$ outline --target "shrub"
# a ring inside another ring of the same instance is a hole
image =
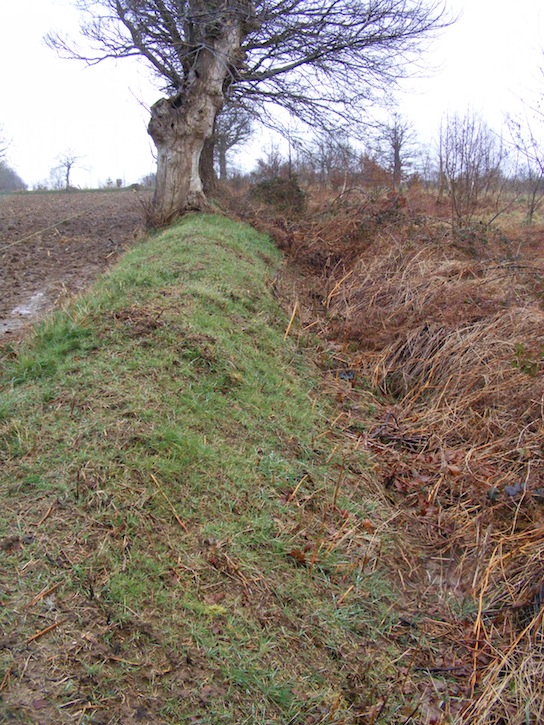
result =
[[[250,196],[253,200],[267,204],[284,213],[303,212],[306,206],[306,195],[299,185],[296,177],[292,177],[286,178],[274,177],[261,181],[250,188]]]

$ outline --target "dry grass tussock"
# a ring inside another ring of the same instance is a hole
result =
[[[441,612],[441,632],[448,620],[447,638],[454,638],[465,669],[455,661],[452,672],[464,689],[465,709],[452,720],[467,723],[538,723],[544,719],[544,337],[542,229],[493,229],[477,223],[453,233],[446,221],[432,217],[396,196],[373,197],[357,193],[336,200],[301,223],[266,221],[280,244],[306,270],[306,310],[301,319],[330,342],[339,373],[352,387],[349,435],[358,435],[376,457],[376,468],[390,499],[401,509],[406,529],[413,533],[423,560],[428,556],[442,563],[441,593],[459,601]],[[353,400],[362,381],[376,392],[376,414],[370,430],[354,425]]]

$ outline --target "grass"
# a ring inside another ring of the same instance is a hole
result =
[[[388,634],[396,625],[396,591],[381,563],[380,555],[392,545],[376,499],[366,490],[366,458],[339,434],[333,400],[325,394],[311,342],[298,332],[283,339],[289,320],[274,298],[272,280],[281,258],[269,240],[248,227],[214,216],[195,216],[130,251],[88,294],[38,325],[23,344],[3,347],[0,416],[1,495],[0,540],[4,565],[0,574],[1,624],[5,641],[0,657],[0,718],[31,722],[119,723],[133,721],[160,723],[341,723],[375,721],[376,706],[389,722],[402,721],[413,694],[394,693],[395,674],[388,662],[404,657]]]

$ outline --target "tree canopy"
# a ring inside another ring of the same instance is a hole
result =
[[[68,57],[95,63],[108,58],[141,57],[151,67],[167,94],[178,94],[193,82],[199,54],[212,47],[209,41],[216,36],[224,25],[235,20],[242,23],[245,36],[235,56],[229,58],[223,91],[244,105],[270,103],[284,107],[301,119],[314,124],[334,115],[351,120],[361,118],[361,104],[366,103],[378,93],[389,92],[409,73],[424,41],[446,25],[443,3],[436,0],[258,0],[254,3],[243,0],[79,0],[78,6],[83,13],[82,33],[90,45],[83,49],[53,33],[48,36],[49,43]]]
[[[77,0],[84,17],[82,28],[87,47],[81,48],[55,34],[48,36],[49,43],[64,55],[94,63],[107,58],[142,57],[159,79],[169,99],[154,105],[149,131],[159,151],[157,196],[165,196],[164,183],[172,191],[173,175],[165,172],[163,185],[160,166],[168,158],[172,164],[172,143],[192,157],[192,164],[174,173],[190,179],[174,204],[178,206],[185,195],[186,207],[199,207],[203,198],[201,181],[196,178],[195,167],[202,151],[194,141],[198,135],[203,142],[212,137],[214,120],[226,101],[258,110],[263,121],[273,105],[282,107],[306,123],[330,128],[342,122],[353,123],[361,119],[363,105],[379,94],[391,92],[397,82],[408,74],[424,42],[447,23],[442,0],[247,0]]]

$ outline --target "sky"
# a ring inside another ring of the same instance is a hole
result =
[[[407,83],[407,92],[399,98],[402,111],[414,122],[423,140],[428,140],[437,136],[441,121],[447,114],[475,112],[498,131],[502,127],[506,115],[521,113],[539,96],[544,96],[544,75],[540,70],[544,65],[544,2],[538,0],[448,0],[449,13],[458,20],[442,33],[422,60],[433,72],[422,73],[422,78]]]
[[[60,155],[70,153],[78,157],[73,172],[73,184],[84,186],[95,186],[120,177],[127,184],[135,182],[154,168],[153,145],[147,134],[148,108],[161,94],[146,68],[136,60],[109,61],[90,67],[81,62],[63,59],[44,44],[43,37],[48,31],[56,30],[76,38],[79,17],[71,0],[0,0],[2,22],[0,29],[0,123],[9,142],[8,162],[30,187],[49,178],[51,169],[56,166]]]
[[[62,59],[44,43],[43,36],[53,29],[72,37],[77,35],[78,15],[73,0],[0,0],[2,22],[0,28],[0,125],[10,145],[8,161],[30,187],[48,180],[61,155],[71,153],[77,157],[71,182],[82,187],[103,185],[108,178],[132,184],[154,169],[153,145],[147,134],[148,109],[162,94],[144,64],[133,59],[109,61],[89,67],[80,62]],[[523,112],[524,103],[531,103],[538,94],[544,95],[544,76],[538,70],[544,66],[544,2],[538,0],[447,0],[449,12],[459,20],[443,32],[419,60],[419,78],[412,78],[404,84],[405,92],[399,95],[399,111],[413,123],[421,141],[430,144],[436,139],[441,121],[447,113],[474,111],[499,131],[506,113]],[[263,145],[261,137],[252,147],[244,163],[250,166]]]

